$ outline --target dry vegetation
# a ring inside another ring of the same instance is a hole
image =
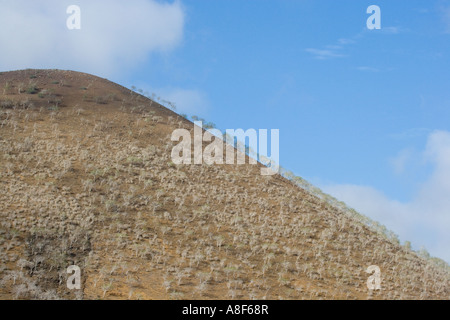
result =
[[[173,129],[181,127],[193,130],[192,123],[147,98],[101,78],[75,72],[51,70],[26,70],[1,74],[0,125],[0,298],[13,299],[223,299],[449,299],[449,272],[424,259],[408,249],[379,235],[364,224],[281,176],[261,176],[259,167],[254,165],[173,165],[169,154],[174,143],[169,140]],[[382,290],[371,292],[366,288],[366,267],[378,264],[382,273]],[[66,289],[66,267],[73,264],[80,266],[82,273],[82,291]]]

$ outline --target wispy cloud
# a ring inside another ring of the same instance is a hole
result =
[[[342,46],[338,45],[328,45],[324,48],[332,50],[339,50],[343,48]]]
[[[450,33],[450,6],[446,7],[441,7],[440,12],[441,10],[441,18],[444,24],[445,28],[445,33]]]
[[[338,53],[336,49],[322,49],[308,48],[304,51],[311,53],[316,59],[325,60],[325,59],[340,58],[345,57],[345,55]]]
[[[346,46],[356,43],[356,39],[362,36],[359,34],[351,38],[338,38],[337,43],[326,45],[325,44],[324,49],[312,48],[308,48],[304,50],[313,55],[315,59],[324,60],[336,58],[340,58],[347,57],[346,53],[342,53]]]
[[[383,26],[380,31],[381,33],[390,34],[396,34],[405,33],[409,31],[409,30],[410,29],[399,26],[393,26],[385,27]]]
[[[426,14],[430,12],[431,11],[427,8],[416,8],[412,10],[414,11],[421,14]]]
[[[360,66],[362,67],[357,67],[357,70],[365,72],[371,72],[376,73],[380,72],[380,69],[372,67],[364,66]]]
[[[398,27],[384,27],[381,29],[383,33],[396,34],[400,33],[400,30],[402,30]]]
[[[352,44],[354,44],[356,41],[352,39],[345,38],[341,38],[337,40],[339,41],[338,42],[343,45]]]
[[[444,131],[435,131],[429,134],[426,146],[420,155],[433,165],[433,171],[425,182],[421,184],[413,198],[407,202],[401,202],[390,198],[381,192],[369,186],[351,185],[330,185],[322,187],[325,191],[342,200],[362,213],[384,224],[398,234],[403,241],[408,240],[412,241],[416,249],[423,245],[429,250],[431,254],[450,262],[450,252],[448,248],[450,241],[450,199],[450,132]],[[403,171],[407,175],[407,169],[405,165],[411,155],[405,150],[399,154],[394,162],[398,170]]]
[[[357,43],[357,39],[360,39],[364,37],[368,31],[365,29],[360,32],[352,37],[348,38],[340,38],[333,44],[324,45],[324,49],[314,48],[308,48],[304,51],[311,53],[316,59],[325,60],[329,59],[347,57],[348,55],[343,52],[347,46]],[[409,31],[409,29],[399,26],[390,26],[388,27],[383,27],[378,31],[385,34],[397,34],[404,33]],[[375,68],[363,66],[357,69],[361,71],[376,72],[382,71]],[[450,26],[450,19],[449,23]]]
[[[394,139],[399,140],[404,140],[429,135],[432,131],[431,129],[425,128],[410,128],[412,129],[405,130],[401,132],[390,134],[389,136]]]

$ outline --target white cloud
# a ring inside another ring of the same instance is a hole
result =
[[[348,204],[369,217],[385,225],[399,235],[403,241],[410,240],[417,250],[423,244],[431,254],[450,262],[450,252],[449,248],[450,242],[450,132],[444,131],[435,131],[429,134],[426,147],[422,154],[434,167],[433,172],[420,187],[412,199],[407,202],[401,202],[389,198],[381,192],[371,187],[355,185],[332,185],[324,186],[323,190]],[[403,166],[404,158],[408,156],[406,151],[406,156],[399,154],[399,167]]]
[[[406,211],[403,204],[397,201],[388,199],[383,193],[369,186],[352,185],[346,184],[348,185],[330,185],[323,187],[324,191],[343,201],[350,206],[374,220],[384,224],[398,234],[403,226],[403,222],[406,215]]]
[[[98,0],[94,1],[82,0],[74,1],[58,0],[31,1],[27,0],[0,0],[0,46],[1,50],[0,69],[7,70],[30,68],[56,68],[78,70],[105,76],[124,71],[137,66],[148,58],[149,54],[156,51],[166,51],[175,47],[182,40],[184,21],[184,13],[180,2],[166,3],[153,0]],[[67,6],[77,4],[81,9],[81,30],[67,30],[66,21],[69,16],[66,12]]]
[[[404,173],[406,168],[407,163],[410,161],[413,155],[413,150],[409,148],[401,150],[401,151],[394,157],[388,160],[392,166],[395,173],[395,174],[399,175]]]

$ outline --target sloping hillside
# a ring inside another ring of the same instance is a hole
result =
[[[155,102],[107,80],[78,72],[51,70],[24,70],[0,74],[0,252],[0,298],[17,299],[81,298],[86,299],[263,299],[447,299],[450,295],[450,277],[448,273],[399,245],[389,241],[281,176],[260,176],[260,165],[174,165],[171,161],[171,149],[176,144],[169,139],[175,128],[193,129],[193,124]],[[66,267],[74,264],[81,268],[82,290],[68,290]],[[381,268],[381,290],[368,291],[366,268],[375,264]]]

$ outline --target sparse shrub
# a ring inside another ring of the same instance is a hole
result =
[[[411,251],[411,242],[409,241],[405,241],[404,246],[404,247],[407,251]]]
[[[29,94],[34,94],[38,92],[38,91],[36,83],[30,81],[30,82],[27,88],[26,92]]]
[[[26,109],[31,108],[35,105],[27,98],[26,99],[21,101],[19,105],[23,108]]]
[[[8,109],[12,108],[16,105],[14,101],[7,99],[9,100],[4,100],[0,102],[0,106],[3,108]]]
[[[109,212],[118,212],[119,208],[114,201],[109,200],[105,202],[105,209]]]
[[[3,95],[7,94],[11,86],[12,85],[8,82],[6,82],[3,88]]]
[[[21,94],[24,89],[25,85],[22,81],[21,83],[18,84],[17,89],[19,94]]]
[[[167,100],[162,99],[160,102],[162,102],[160,103],[171,109],[174,111],[176,110],[176,106],[175,103],[171,102]]]
[[[191,118],[194,121],[199,121],[203,122],[203,128],[207,129],[211,129],[216,128],[216,125],[212,122],[208,122],[203,118],[201,118],[195,115],[191,116]]]
[[[95,99],[96,104],[107,104],[108,102],[108,96],[97,96]]]
[[[50,94],[50,93],[47,89],[43,89],[45,90],[40,91],[38,95],[39,98],[46,98],[44,97]]]
[[[140,158],[131,156],[133,157],[127,157],[127,162],[130,163],[134,165],[138,165],[142,164],[143,160]]]
[[[216,127],[216,125],[214,123],[210,122],[205,122],[207,123],[203,124],[203,127],[206,129],[212,129]]]
[[[53,94],[52,95],[49,91],[46,95],[47,95],[47,103],[50,104],[54,104],[58,108],[62,101],[62,99]]]
[[[430,254],[429,253],[426,249],[425,247],[421,247],[421,249],[417,252],[419,256],[420,256],[425,259],[429,259],[430,258]]]

